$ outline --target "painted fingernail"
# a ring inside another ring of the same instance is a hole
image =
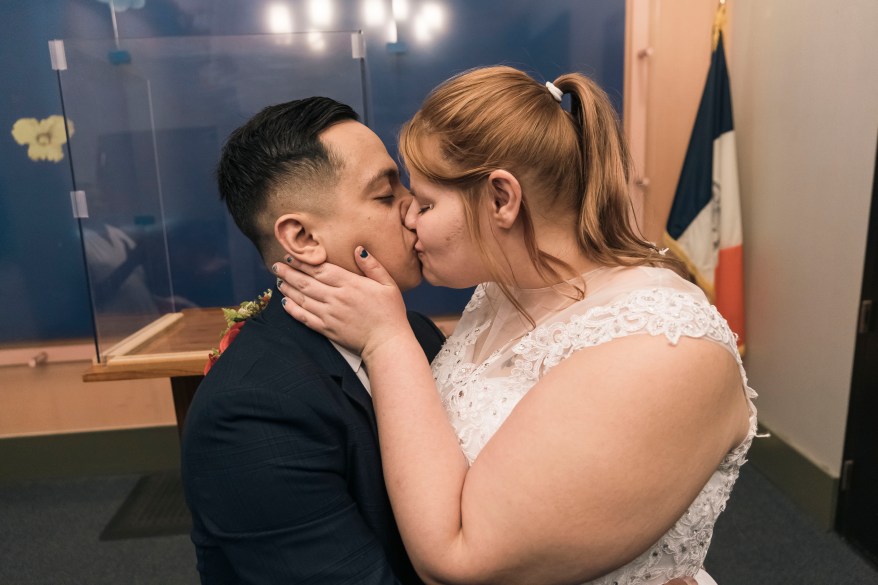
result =
[[[363,248],[360,253],[360,257],[363,258],[364,258],[368,257],[368,253],[366,249],[364,248]]]
[[[283,283],[282,279],[278,278],[277,277],[276,285],[278,289],[280,289]]]
[[[293,260],[292,256],[287,256],[286,258],[286,262],[289,263],[291,263]]]
[[[278,271],[278,266],[276,263],[272,265],[272,271],[275,273],[279,272]]]
[[[281,299],[281,302],[282,306],[285,306],[288,298],[284,297]]]

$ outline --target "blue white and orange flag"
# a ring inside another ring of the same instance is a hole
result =
[[[744,318],[742,228],[735,139],[729,79],[726,64],[722,34],[718,29],[710,67],[666,228],[665,243],[687,266],[691,274],[738,336],[739,350],[744,350]]]

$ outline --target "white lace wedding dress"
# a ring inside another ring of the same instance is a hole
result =
[[[638,267],[630,268],[601,268],[582,275],[586,286],[586,299],[574,302],[557,294],[553,289],[514,290],[516,297],[538,324],[532,331],[495,283],[478,285],[456,328],[431,366],[445,409],[457,433],[463,451],[471,464],[527,391],[553,367],[579,349],[596,346],[629,335],[663,336],[674,346],[681,337],[703,338],[724,346],[738,361],[750,412],[750,430],[745,440],[727,455],[684,515],[652,547],[623,567],[590,583],[606,585],[662,584],[674,576],[698,574],[699,584],[714,583],[701,569],[711,539],[714,523],[724,507],[756,430],[755,392],[749,387],[736,346],[736,337],[698,287],[663,268]]]

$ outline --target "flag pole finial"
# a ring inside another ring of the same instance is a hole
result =
[[[719,41],[719,37],[723,27],[726,23],[726,0],[719,0],[719,4],[717,8],[712,30],[712,50],[716,50]]]

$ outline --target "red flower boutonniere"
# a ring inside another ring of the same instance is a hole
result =
[[[211,368],[236,337],[247,320],[252,317],[258,314],[267,307],[270,301],[272,293],[271,289],[267,290],[254,301],[246,301],[240,304],[238,308],[222,308],[227,325],[223,332],[219,343],[219,347],[212,350],[204,367],[204,375],[206,375]]]

